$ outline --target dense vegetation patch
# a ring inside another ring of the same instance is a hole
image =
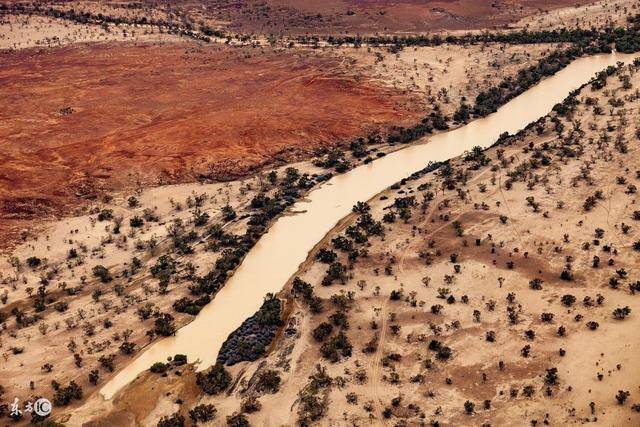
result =
[[[252,316],[243,322],[243,324],[231,334],[221,347],[217,360],[219,364],[233,365],[242,361],[255,361],[264,354],[266,349],[274,338],[278,329],[282,324],[281,316],[282,302],[272,294],[268,294],[259,310]]]

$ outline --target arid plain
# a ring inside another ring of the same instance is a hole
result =
[[[291,207],[321,186],[338,185],[333,178],[363,166],[375,168],[379,159],[484,117],[581,57],[640,51],[638,1],[557,1],[309,2],[268,0],[261,2],[0,2],[0,249],[0,424],[143,426],[220,425],[240,426],[325,425],[549,425],[588,423],[613,426],[640,424],[640,379],[638,322],[640,284],[639,129],[639,62],[613,64],[534,123],[516,134],[502,135],[493,147],[468,151],[392,185],[371,199],[366,197],[319,242],[278,293],[258,296],[265,304],[221,345],[216,366],[202,366],[177,351],[172,360],[161,360],[110,397],[99,391],[143,353],[198,318],[247,258],[260,249],[262,238],[280,218],[298,214]],[[11,412],[15,396],[24,402],[46,396],[54,404],[51,416]],[[206,333],[196,345],[208,346]]]

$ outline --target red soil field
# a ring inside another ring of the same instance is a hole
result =
[[[222,22],[228,22],[230,29],[243,32],[302,34],[357,33],[361,34],[423,32],[443,30],[464,30],[500,27],[540,11],[591,3],[595,0],[324,0],[251,0],[240,2],[225,0],[205,1],[206,12],[202,12],[203,2],[188,2],[174,5],[208,17],[217,16]]]
[[[0,139],[3,153],[0,168],[0,226],[5,247],[30,220],[69,212],[84,200],[96,197],[105,191],[119,190],[138,185],[192,181],[199,178],[226,179],[245,173],[280,156],[290,158],[392,125],[413,123],[419,118],[419,109],[409,96],[373,84],[366,79],[343,71],[335,60],[306,51],[276,53],[268,49],[219,47],[181,44],[114,44],[77,45],[48,51],[28,50],[2,54],[0,65]]]

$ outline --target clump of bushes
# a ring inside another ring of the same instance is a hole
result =
[[[74,381],[71,381],[67,387],[60,387],[56,392],[53,399],[56,406],[65,406],[69,404],[73,399],[77,400],[81,400],[83,396],[83,392],[81,387]]]
[[[352,346],[348,338],[344,333],[340,332],[322,345],[320,349],[320,352],[323,358],[327,359],[334,363],[338,362],[341,357],[350,357],[352,353]]]
[[[278,328],[282,325],[281,314],[282,302],[272,294],[268,294],[265,298],[261,308],[252,316],[243,322],[243,324],[230,335],[222,346],[217,359],[218,363],[230,366],[243,361],[255,361],[263,355],[274,338]]]
[[[221,363],[217,363],[205,372],[199,372],[196,376],[196,383],[204,393],[211,395],[216,395],[226,390],[231,383],[231,376]]]

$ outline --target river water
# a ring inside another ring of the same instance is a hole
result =
[[[424,168],[430,162],[443,161],[459,155],[475,146],[488,147],[504,132],[514,133],[546,114],[572,91],[588,81],[597,72],[619,61],[628,62],[638,56],[613,53],[578,59],[552,77],[546,79],[500,108],[496,113],[449,132],[423,138],[420,142],[397,151],[366,165],[360,166],[344,174],[335,177],[310,193],[305,201],[297,202],[292,209],[298,214],[280,217],[250,251],[241,265],[216,296],[191,323],[179,330],[175,336],[162,339],[149,347],[102,388],[101,395],[108,399],[157,361],[162,361],[178,353],[187,355],[190,362],[199,361],[198,369],[204,369],[215,363],[219,349],[230,333],[259,308],[266,294],[278,292],[306,258],[309,252],[350,210],[357,201],[366,201],[393,184]]]

